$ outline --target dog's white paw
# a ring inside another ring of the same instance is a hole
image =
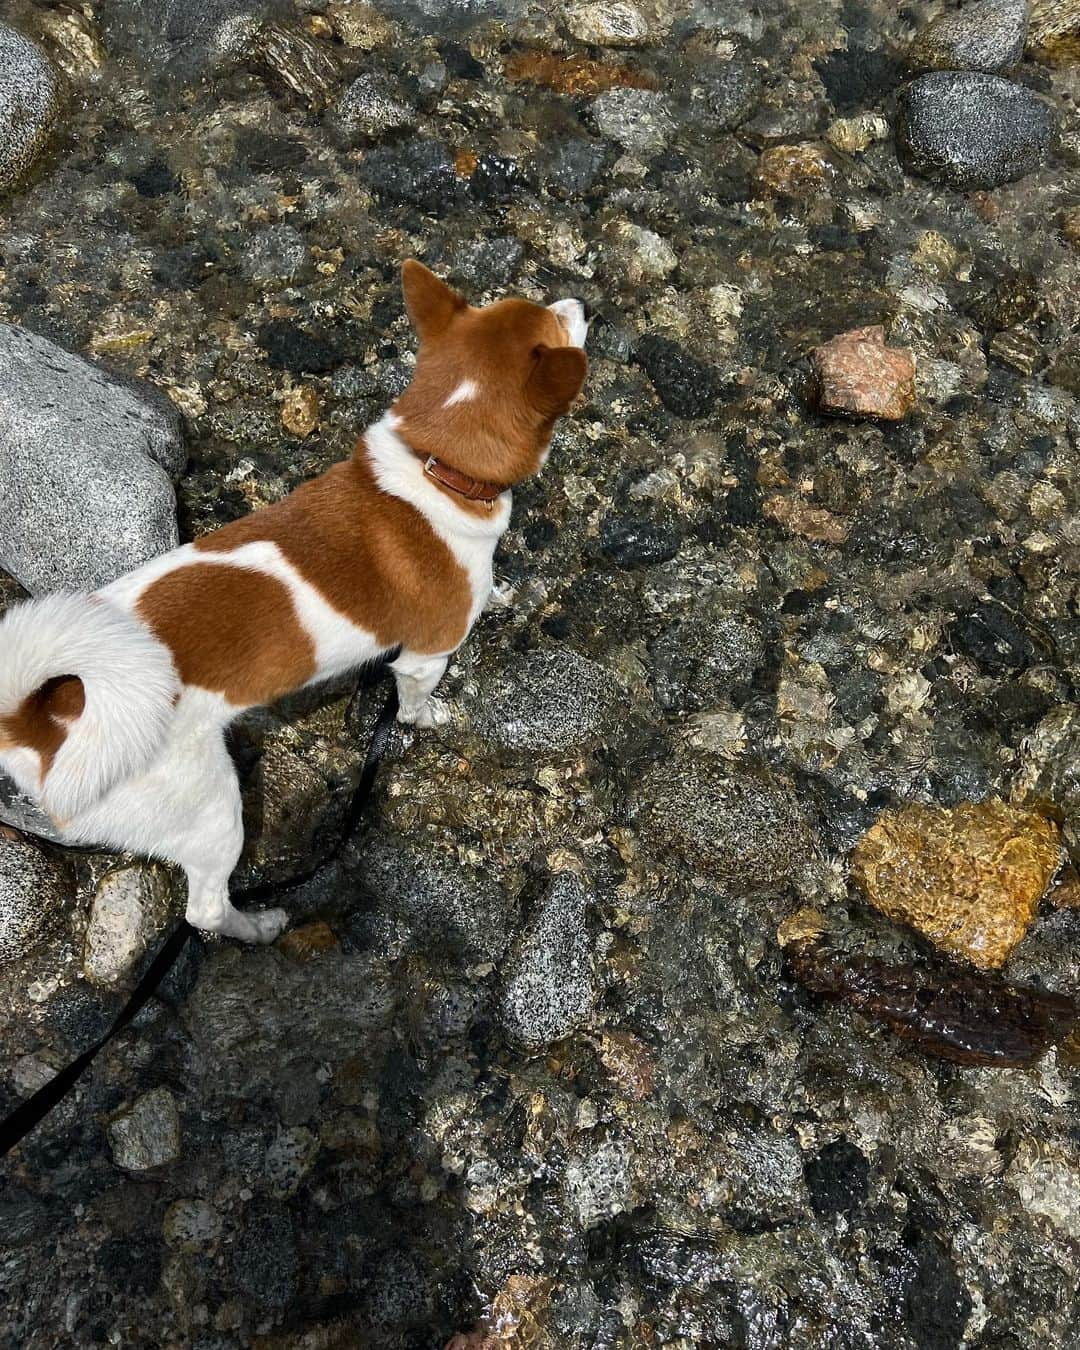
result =
[[[493,584],[485,606],[488,611],[495,611],[511,608],[516,597],[516,588],[507,582]]]
[[[279,907],[250,913],[246,916],[252,920],[255,930],[255,935],[251,940],[260,943],[268,944],[274,941],[286,927],[288,920],[287,912]]]
[[[430,696],[422,706],[414,712],[399,711],[397,720],[405,725],[410,725],[419,729],[434,729],[448,724],[452,719],[452,711],[446,702]]]

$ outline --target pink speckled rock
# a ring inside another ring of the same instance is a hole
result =
[[[814,351],[813,361],[818,381],[820,410],[831,414],[896,420],[902,419],[915,404],[915,365],[913,355],[907,350],[890,348],[885,345],[883,326],[869,326],[839,335]]]

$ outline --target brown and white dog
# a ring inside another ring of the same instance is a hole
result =
[[[65,840],[139,852],[179,863],[188,879],[187,919],[195,926],[251,941],[273,941],[287,920],[282,909],[243,914],[230,904],[228,882],[243,845],[239,784],[224,742],[224,728],[242,711],[393,653],[402,722],[430,728],[446,716],[433,691],[491,593],[493,549],[510,521],[511,486],[538,471],[546,458],[554,423],[574,402],[586,375],[584,306],[576,299],[545,306],[513,298],[475,309],[420,263],[409,260],[401,271],[406,305],[420,344],[412,383],[391,409],[360,439],[353,456],[273,505],[167,553],[92,594],[56,594],[17,605],[0,622],[0,764],[56,822]]]

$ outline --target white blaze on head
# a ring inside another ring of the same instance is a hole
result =
[[[569,298],[553,303],[548,307],[559,319],[568,334],[571,344],[578,347],[584,347],[588,327],[584,304],[578,299]]]
[[[478,388],[474,381],[466,379],[459,384],[446,399],[443,406],[450,407],[456,404],[467,401],[476,397]]]

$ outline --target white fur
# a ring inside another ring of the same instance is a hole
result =
[[[548,307],[560,320],[567,332],[573,346],[584,347],[588,330],[588,324],[583,303],[579,300],[570,298],[558,301]]]
[[[0,754],[21,788],[36,797],[51,816],[64,822],[101,798],[114,784],[142,771],[160,747],[180,685],[169,651],[146,628],[108,602],[91,596],[56,594],[17,605],[0,620],[0,715],[11,715],[28,695],[54,676],[78,675],[84,683],[85,709],[73,722],[44,782],[27,781],[28,759],[25,753],[15,756]]]
[[[443,405],[445,409],[460,403],[472,400],[477,396],[478,386],[473,380],[465,379],[457,386],[447,398]]]

